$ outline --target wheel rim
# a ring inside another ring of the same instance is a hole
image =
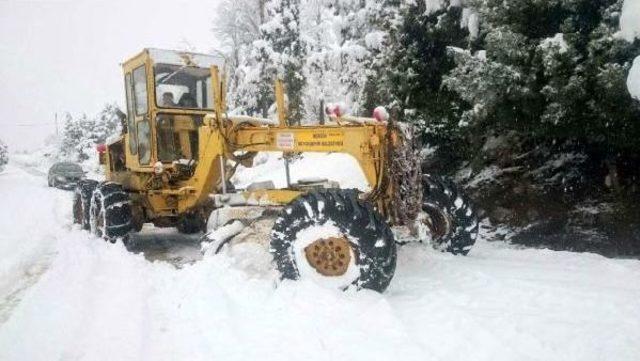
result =
[[[343,235],[342,237],[334,237],[319,239],[313,242],[304,248],[305,256],[309,264],[319,273],[325,276],[335,277],[344,275],[348,270],[351,259],[351,245]]]
[[[432,240],[436,241],[440,240],[445,236],[450,233],[452,226],[451,220],[447,213],[441,209],[441,208],[431,204],[424,204],[423,206],[424,216],[420,221],[430,232]]]

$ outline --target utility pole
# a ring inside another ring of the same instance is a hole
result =
[[[55,114],[55,122],[56,136],[58,136],[59,135],[58,130],[58,122],[57,111]]]

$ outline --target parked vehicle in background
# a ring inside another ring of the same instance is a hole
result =
[[[71,190],[75,188],[79,180],[85,178],[85,173],[80,165],[72,162],[57,162],[49,169],[48,176],[48,184],[50,187],[54,187],[62,189]]]

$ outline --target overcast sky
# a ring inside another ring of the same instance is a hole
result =
[[[123,83],[120,65],[125,59],[147,47],[190,49],[208,53],[217,45],[211,30],[217,0],[163,1],[158,0],[104,1],[63,1],[59,0],[39,1],[0,0],[0,136],[13,150],[27,148],[32,149],[41,144],[47,135],[55,132],[54,119],[56,111],[60,117],[63,112],[96,114],[105,103],[114,101],[124,106]]]

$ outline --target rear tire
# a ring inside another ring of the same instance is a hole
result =
[[[387,288],[394,274],[396,265],[396,246],[393,234],[384,219],[373,208],[370,203],[358,198],[358,190],[347,190],[332,189],[314,191],[298,197],[281,211],[271,232],[270,249],[277,267],[283,278],[295,280],[306,277],[342,290],[354,285],[357,289],[366,288],[382,292]]]
[[[96,180],[82,179],[78,183],[75,189],[73,204],[73,222],[81,225],[82,229],[86,230],[90,230],[90,210],[92,194],[98,183]]]
[[[104,182],[97,185],[92,195],[90,211],[90,224],[91,232],[95,235],[113,243],[120,237],[126,242],[126,238],[133,227],[131,207],[129,196],[124,190],[121,185],[111,182]]]
[[[424,174],[423,179],[423,195],[422,212],[418,220],[418,229],[422,229],[420,237],[422,241],[430,240],[434,248],[455,254],[467,255],[474,243],[478,234],[478,217],[470,201],[458,188],[452,181],[439,176]]]

